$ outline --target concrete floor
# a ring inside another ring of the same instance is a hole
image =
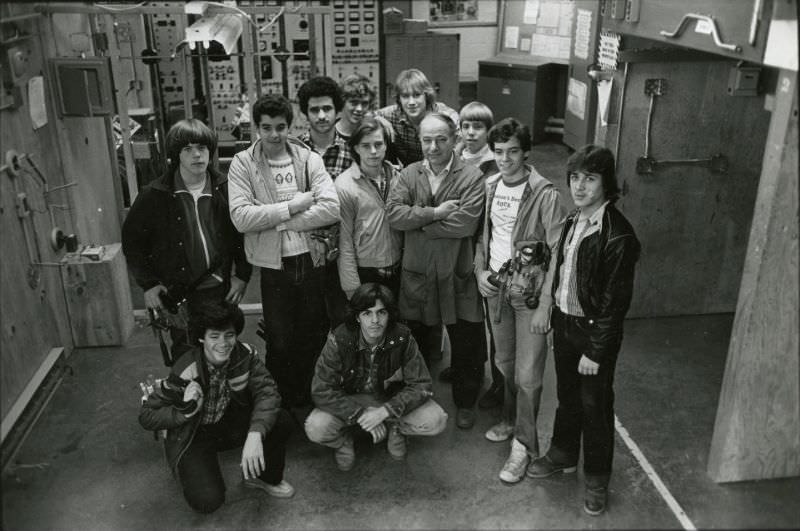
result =
[[[582,512],[582,473],[505,486],[496,478],[508,451],[507,444],[486,442],[482,433],[499,418],[499,410],[480,410],[476,426],[470,432],[456,429],[449,386],[436,382],[436,398],[451,415],[447,431],[435,438],[411,440],[407,461],[399,463],[389,458],[384,447],[358,441],[356,467],[347,474],[337,470],[330,450],[310,443],[299,428],[290,439],[286,477],[298,490],[293,500],[278,500],[241,487],[237,450],[221,455],[228,491],[228,502],[214,515],[204,516],[191,512],[165,466],[162,448],[137,422],[140,379],[163,372],[158,348],[149,329],[137,329],[126,348],[79,349],[67,360],[75,372],[66,377],[3,478],[3,530],[19,530],[278,529],[470,529],[681,528],[680,523],[618,435],[608,513],[593,519]],[[800,478],[718,485],[708,479],[705,469],[732,319],[732,315],[630,320],[617,371],[617,416],[697,528],[788,528],[800,525]],[[553,363],[549,359],[540,422],[541,444],[547,449],[555,405]],[[250,316],[243,337],[261,347],[263,343],[255,335],[257,317]],[[434,367],[434,375],[449,362],[445,358]]]
[[[138,329],[124,348],[79,349],[67,361],[74,371],[65,378],[2,479],[2,529],[9,531],[74,530],[275,529],[575,529],[579,528],[680,529],[681,524],[618,435],[608,513],[592,519],[582,512],[582,473],[505,486],[496,477],[508,453],[508,444],[487,442],[482,434],[499,419],[499,410],[480,411],[472,431],[457,430],[449,386],[435,382],[436,400],[452,415],[447,430],[436,438],[411,440],[407,461],[398,463],[389,458],[384,447],[357,441],[357,464],[348,474],[337,471],[331,450],[308,442],[299,426],[290,440],[286,477],[298,490],[293,500],[279,500],[242,488],[238,467],[239,451],[227,452],[221,460],[228,488],[227,503],[212,516],[197,515],[188,508],[166,466],[161,445],[138,426],[139,382],[149,374],[164,375],[158,347],[149,329]],[[616,376],[617,416],[696,528],[800,528],[800,478],[720,485],[711,482],[705,471],[733,315],[628,320]],[[538,170],[555,183],[570,207],[563,171],[568,149],[559,143],[534,146],[532,158]],[[548,447],[555,405],[555,380],[551,358],[547,367],[539,424],[542,450]],[[243,337],[263,350],[263,342],[255,335],[257,316],[250,316]],[[257,274],[253,276],[244,303],[260,302]],[[432,368],[434,376],[450,361],[445,359]]]

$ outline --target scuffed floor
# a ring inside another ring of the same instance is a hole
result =
[[[473,529],[680,528],[681,524],[618,436],[608,513],[595,519],[582,513],[582,473],[505,486],[496,478],[508,452],[508,443],[490,443],[482,435],[499,417],[499,410],[479,410],[477,425],[469,432],[456,429],[449,386],[436,382],[437,399],[451,415],[447,430],[436,438],[411,440],[407,461],[398,463],[389,458],[384,446],[374,446],[366,439],[357,441],[357,466],[347,474],[337,470],[330,450],[308,442],[299,426],[291,438],[286,477],[298,490],[291,500],[278,500],[241,487],[237,450],[221,455],[228,488],[227,503],[212,516],[196,515],[186,506],[165,465],[162,447],[137,425],[139,379],[162,373],[159,350],[148,328],[136,331],[126,348],[78,349],[68,360],[75,373],[66,377],[3,479],[3,530],[287,529]],[[629,320],[616,378],[617,416],[697,528],[765,528],[796,527],[800,521],[800,478],[718,485],[708,479],[705,470],[732,315]],[[547,448],[555,404],[553,364],[549,358],[539,426],[542,448]],[[244,338],[262,347],[255,335],[257,317],[250,316]],[[447,358],[434,366],[434,375],[448,363]],[[295,411],[300,422],[306,411]]]

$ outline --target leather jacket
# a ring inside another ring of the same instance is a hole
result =
[[[585,237],[578,248],[576,273],[577,277],[578,298],[589,326],[590,350],[585,356],[598,363],[608,356],[617,353],[622,336],[622,323],[631,304],[635,266],[640,254],[640,244],[631,225],[613,204],[607,204],[603,216],[601,230]],[[558,244],[552,291],[554,295],[559,282],[560,269],[564,259],[565,239],[578,215],[577,210],[569,215],[565,221]]]
[[[138,285],[145,291],[160,283],[170,290],[181,292],[196,279],[191,277],[189,259],[185,250],[190,246],[189,239],[197,237],[192,231],[188,222],[182,219],[183,215],[175,189],[174,172],[167,171],[164,175],[143,189],[134,202],[123,224],[122,233],[122,246],[129,269]],[[245,258],[242,234],[235,229],[231,221],[228,206],[227,178],[213,168],[209,168],[212,194],[211,200],[214,217],[214,228],[208,236],[214,239],[219,258],[220,267],[225,283],[229,281],[232,265],[235,264],[235,275],[246,283],[251,275],[252,267]]]

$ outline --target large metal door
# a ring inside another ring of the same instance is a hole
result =
[[[625,193],[619,205],[634,227],[642,243],[642,256],[637,268],[631,316],[661,316],[731,312],[735,310],[758,184],[770,114],[765,108],[765,96],[730,96],[727,91],[729,75],[736,61],[629,63],[618,149],[618,177]],[[640,159],[646,152],[648,114],[652,116],[649,140],[650,158],[657,161],[724,157],[726,169],[717,172],[702,163],[656,164],[652,169]],[[653,86],[654,80],[662,80],[662,94],[655,96],[651,111],[651,97],[645,93],[646,86]]]

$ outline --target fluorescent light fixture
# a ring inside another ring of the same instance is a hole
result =
[[[207,1],[204,1],[193,0],[188,2],[184,5],[184,13],[194,15],[204,15],[208,7]]]
[[[243,24],[238,14],[218,14],[216,15],[202,18],[190,26],[186,28],[185,33],[186,37],[185,40],[189,45],[190,49],[194,50],[196,47],[196,43],[201,42],[205,49],[209,49],[211,41],[216,41],[220,43],[225,50],[226,54],[230,54],[235,51],[236,43],[241,35],[243,30]]]

